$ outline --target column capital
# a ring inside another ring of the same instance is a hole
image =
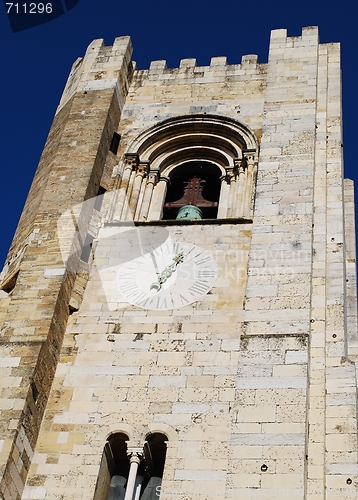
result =
[[[139,155],[136,153],[126,153],[124,156],[124,157],[125,168],[132,168],[134,171],[137,167],[139,162]]]
[[[257,164],[257,151],[255,150],[250,150],[244,150],[242,151],[243,155],[243,161],[245,162],[246,166],[253,165]]]
[[[165,183],[170,185],[171,181],[169,177],[167,176],[160,176],[158,182],[165,182]]]
[[[234,161],[234,169],[239,169],[243,162],[243,159],[241,158],[234,158],[233,163]]]
[[[144,457],[142,448],[130,448],[128,449],[127,450],[127,455],[129,459],[130,463],[135,463],[140,464]]]
[[[150,169],[147,175],[147,183],[151,183],[154,185],[156,185],[159,180],[160,176],[160,174],[159,169]]]
[[[235,165],[227,167],[226,168],[226,174],[221,178],[224,178],[228,184],[231,184],[232,181],[235,180],[236,176],[237,176],[238,170],[236,163],[233,164]],[[235,162],[235,160],[233,161]]]
[[[137,170],[137,174],[144,176],[144,175],[148,174],[148,173],[150,169],[150,163],[148,162],[140,162],[137,167],[136,172]]]
[[[235,168],[236,174],[237,175],[243,174],[247,168],[247,162],[245,157],[241,158],[235,158],[234,161]]]

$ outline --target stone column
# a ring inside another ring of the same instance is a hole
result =
[[[129,210],[132,217],[134,220],[140,192],[144,176],[148,173],[149,169],[149,162],[144,163],[140,163],[137,168],[133,184],[133,187],[129,202]]]
[[[244,206],[243,200],[245,191],[247,171],[247,166],[244,158],[235,160],[237,166],[238,174],[238,185],[236,201],[235,214],[236,217],[243,217],[244,209],[243,204]]]
[[[253,151],[245,151],[244,154],[244,158],[247,170],[246,175],[245,192],[244,192],[242,208],[242,216],[249,218],[252,216],[252,197],[253,191],[254,171],[255,173],[257,163],[255,161],[255,156]]]
[[[170,181],[169,177],[160,177],[159,181],[156,185],[154,189],[148,216],[148,220],[161,220],[163,215],[163,208],[166,196],[167,188]]]
[[[126,207],[128,202],[127,197],[128,186],[129,186],[132,170],[137,168],[138,162],[138,154],[125,154],[125,165],[121,182],[120,186],[115,203],[114,213],[113,220],[118,221],[123,219],[123,216],[126,212]]]
[[[158,180],[159,174],[159,170],[151,170],[147,177],[147,181],[145,190],[139,219],[144,221],[148,219],[148,214],[151,201],[154,188]]]
[[[218,218],[225,218],[227,217],[230,188],[229,180],[227,175],[224,175],[220,177],[221,185],[218,210],[217,217]]]
[[[129,457],[130,464],[130,468],[126,488],[125,496],[124,500],[133,500],[137,476],[138,468],[143,457],[141,449],[129,449],[127,453]]]
[[[139,219],[140,213],[146,187],[146,180],[143,180],[141,186],[140,193],[139,193],[137,205],[134,217],[134,220],[138,221]]]
[[[227,176],[229,180],[230,185],[229,198],[229,204],[228,208],[227,217],[234,217],[235,215],[236,198],[237,192],[237,171],[236,166],[232,167],[227,168]]]
[[[128,209],[133,191],[134,184],[136,176],[137,168],[139,167],[134,167],[131,173],[128,185],[126,197],[127,199],[127,209]]]

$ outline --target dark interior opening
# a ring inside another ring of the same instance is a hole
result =
[[[78,308],[74,307],[71,305],[69,305],[69,315],[73,315],[72,314],[78,311]]]
[[[158,433],[153,433],[148,436],[143,448],[144,452],[144,460],[142,465],[143,469],[139,473],[144,477],[141,491],[141,500],[148,500],[159,499],[161,484],[164,470],[167,446],[166,444],[167,438],[164,434]]]
[[[13,290],[16,284],[18,278],[19,272],[18,270],[11,278],[4,283],[1,289],[8,294]]]
[[[123,433],[116,433],[109,437],[105,447],[105,451],[107,459],[108,467],[111,477],[115,475],[119,475],[127,478],[129,471],[129,461],[127,455],[127,446],[128,436]]]
[[[83,262],[88,262],[91,252],[93,242],[94,238],[89,234],[87,234],[85,240],[82,250],[80,258]]]
[[[101,186],[100,186],[98,190],[97,195],[95,199],[94,209],[98,211],[100,211],[103,203],[104,195],[106,193],[106,189]]]
[[[33,398],[33,402],[34,400],[35,404],[39,395],[39,391],[33,379],[30,383],[30,386]]]
[[[148,471],[151,476],[157,476],[162,478],[164,470],[166,454],[167,446],[166,444],[167,438],[164,434],[159,433],[155,433],[148,436],[144,446],[144,456]]]
[[[123,433],[116,433],[109,437],[104,449],[105,461],[107,465],[107,477],[109,475],[106,498],[108,500],[124,500],[126,488],[126,485],[129,473],[129,462],[127,454],[127,446],[128,436]],[[104,500],[104,497],[95,494],[95,500],[98,499]],[[96,492],[101,489],[99,480],[98,479],[97,484]]]
[[[114,132],[113,135],[110,146],[110,148],[109,148],[112,153],[117,154],[120,140],[121,136],[116,132]]]
[[[170,175],[170,181],[163,209],[163,220],[171,220],[176,219],[179,210],[182,206],[189,205],[197,206],[202,211],[203,219],[213,219],[217,217],[218,205],[221,185],[220,180],[221,172],[219,168],[211,162],[205,161],[191,161],[183,164],[174,169]],[[192,188],[194,181],[198,188],[195,196]]]

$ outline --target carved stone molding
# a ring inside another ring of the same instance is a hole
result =
[[[124,157],[125,168],[129,167],[133,169],[131,170],[136,170],[138,166],[139,162],[139,155],[136,153],[126,153]]]
[[[155,186],[159,180],[160,178],[160,173],[158,169],[151,169],[153,170],[149,170],[149,172],[147,175],[147,184],[148,184],[152,183]]]
[[[138,463],[139,465],[140,461],[144,458],[143,452],[143,448],[136,447],[134,448],[128,448],[127,451],[127,455],[130,461],[130,462],[134,461]]]
[[[138,165],[136,170],[137,174],[137,175],[141,175],[144,176],[148,174],[150,167],[150,166],[149,162],[140,162]]]
[[[252,165],[257,165],[257,151],[255,150],[244,150],[243,153],[243,159],[245,162],[245,163],[247,166]]]

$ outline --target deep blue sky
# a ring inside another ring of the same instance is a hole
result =
[[[358,109],[358,67],[357,58],[358,38],[357,19],[358,9],[356,2],[345,0],[338,2],[330,0],[272,1],[255,0],[250,3],[236,0],[221,0],[217,2],[205,2],[198,0],[171,2],[162,1],[80,0],[79,4],[64,16],[37,27],[13,34],[4,7],[0,7],[1,76],[0,81],[2,200],[2,236],[0,242],[0,269],[5,258],[58,103],[73,61],[84,53],[88,44],[95,38],[104,38],[106,45],[111,45],[116,36],[131,35],[134,47],[134,58],[140,70],[148,68],[151,60],[166,59],[168,67],[177,67],[181,58],[196,57],[198,65],[208,65],[212,56],[227,56],[229,64],[239,63],[243,54],[257,53],[261,62],[267,62],[270,29],[287,28],[289,36],[299,36],[303,26],[319,25],[321,43],[340,41],[342,47],[345,177],[356,178],[356,120]]]

